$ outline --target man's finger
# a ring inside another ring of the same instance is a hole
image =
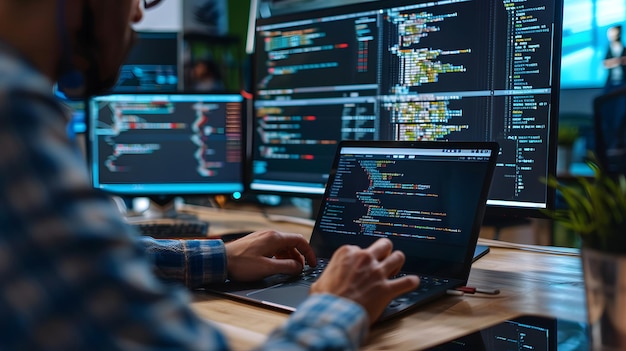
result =
[[[269,271],[275,274],[282,274],[295,275],[301,273],[303,269],[302,263],[297,260],[286,258],[288,259],[268,258],[266,262]]]
[[[420,285],[420,280],[418,276],[414,275],[408,275],[399,278],[388,280],[388,284],[389,290],[394,292],[398,296],[416,289]]]
[[[381,266],[388,277],[398,274],[404,264],[405,260],[405,255],[400,251],[394,251],[381,262]]]
[[[316,266],[316,258],[315,254],[313,250],[309,244],[303,236],[299,234],[287,233],[282,233],[279,237],[280,243],[282,247],[289,248],[295,248],[305,259],[308,264],[312,266]]]
[[[388,239],[382,238],[376,241],[366,249],[372,253],[377,260],[381,261],[391,253],[393,246],[392,242]]]

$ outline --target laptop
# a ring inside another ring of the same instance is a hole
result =
[[[415,307],[446,295],[447,290],[466,285],[485,209],[487,197],[499,149],[496,142],[415,142],[393,141],[341,141],[338,146],[311,238],[310,243],[318,259],[318,267],[306,267],[300,276],[275,275],[254,283],[229,282],[209,287],[210,291],[288,311],[295,311],[298,305],[307,298],[310,286],[317,278],[337,248],[345,244],[367,247],[381,237],[389,238],[397,249],[402,250],[406,258],[401,274],[418,274],[421,279],[420,288],[392,300],[378,321],[386,320]]]

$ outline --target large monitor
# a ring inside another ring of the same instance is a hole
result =
[[[428,1],[385,0],[261,18],[256,23],[254,70],[254,115],[251,123],[251,161],[248,183],[250,191],[316,197],[323,193],[333,153],[339,140],[358,139],[455,141],[462,140],[498,141],[501,148],[488,202],[488,213],[514,214],[522,216],[540,215],[539,209],[552,207],[555,194],[540,180],[555,170],[562,3],[557,0],[462,0]]]
[[[93,187],[113,194],[130,197],[145,196],[155,200],[167,200],[179,195],[197,195],[230,194],[243,191],[241,110],[243,97],[239,94],[130,93],[95,96],[88,100],[88,151]]]

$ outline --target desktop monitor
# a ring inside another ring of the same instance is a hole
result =
[[[136,41],[124,63],[121,67],[118,79],[111,92],[176,92],[181,86],[180,77],[182,50],[181,40],[179,40],[180,32],[138,32]]]
[[[323,194],[333,153],[339,140],[497,141],[501,147],[488,201],[488,214],[527,216],[541,216],[539,209],[553,207],[555,193],[540,180],[555,170],[562,5],[560,1],[526,0],[522,1],[498,0],[417,1],[385,0],[268,17],[257,19],[255,27],[254,81],[254,113],[249,125],[251,131],[250,162],[247,183],[252,192],[317,197]]]
[[[117,195],[130,197],[143,196],[156,200],[171,200],[174,196],[190,195],[232,194],[243,191],[242,152],[242,137],[241,114],[243,97],[239,94],[132,93],[92,96],[88,101],[88,153],[93,187]]]

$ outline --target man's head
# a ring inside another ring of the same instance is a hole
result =
[[[621,41],[622,33],[622,26],[620,25],[617,25],[610,27],[607,32],[607,36],[610,42],[617,42]]]
[[[134,32],[131,25],[140,21],[143,15],[141,0],[0,0],[0,40],[15,48],[40,71],[54,81],[67,81],[66,77],[73,77],[72,84],[84,86],[76,90],[91,93],[108,88],[114,84],[119,73],[119,68],[124,61],[134,41]]]
[[[76,92],[84,94],[92,94],[111,87],[116,82],[120,68],[131,48],[135,38],[131,25],[140,21],[142,17],[142,9],[140,5],[140,0],[58,0],[59,10],[64,10],[66,18],[60,18],[59,29],[59,34],[62,51],[59,67],[59,78],[81,72],[84,79],[82,90]],[[67,32],[63,33],[64,27]],[[61,79],[60,85],[64,84]]]

